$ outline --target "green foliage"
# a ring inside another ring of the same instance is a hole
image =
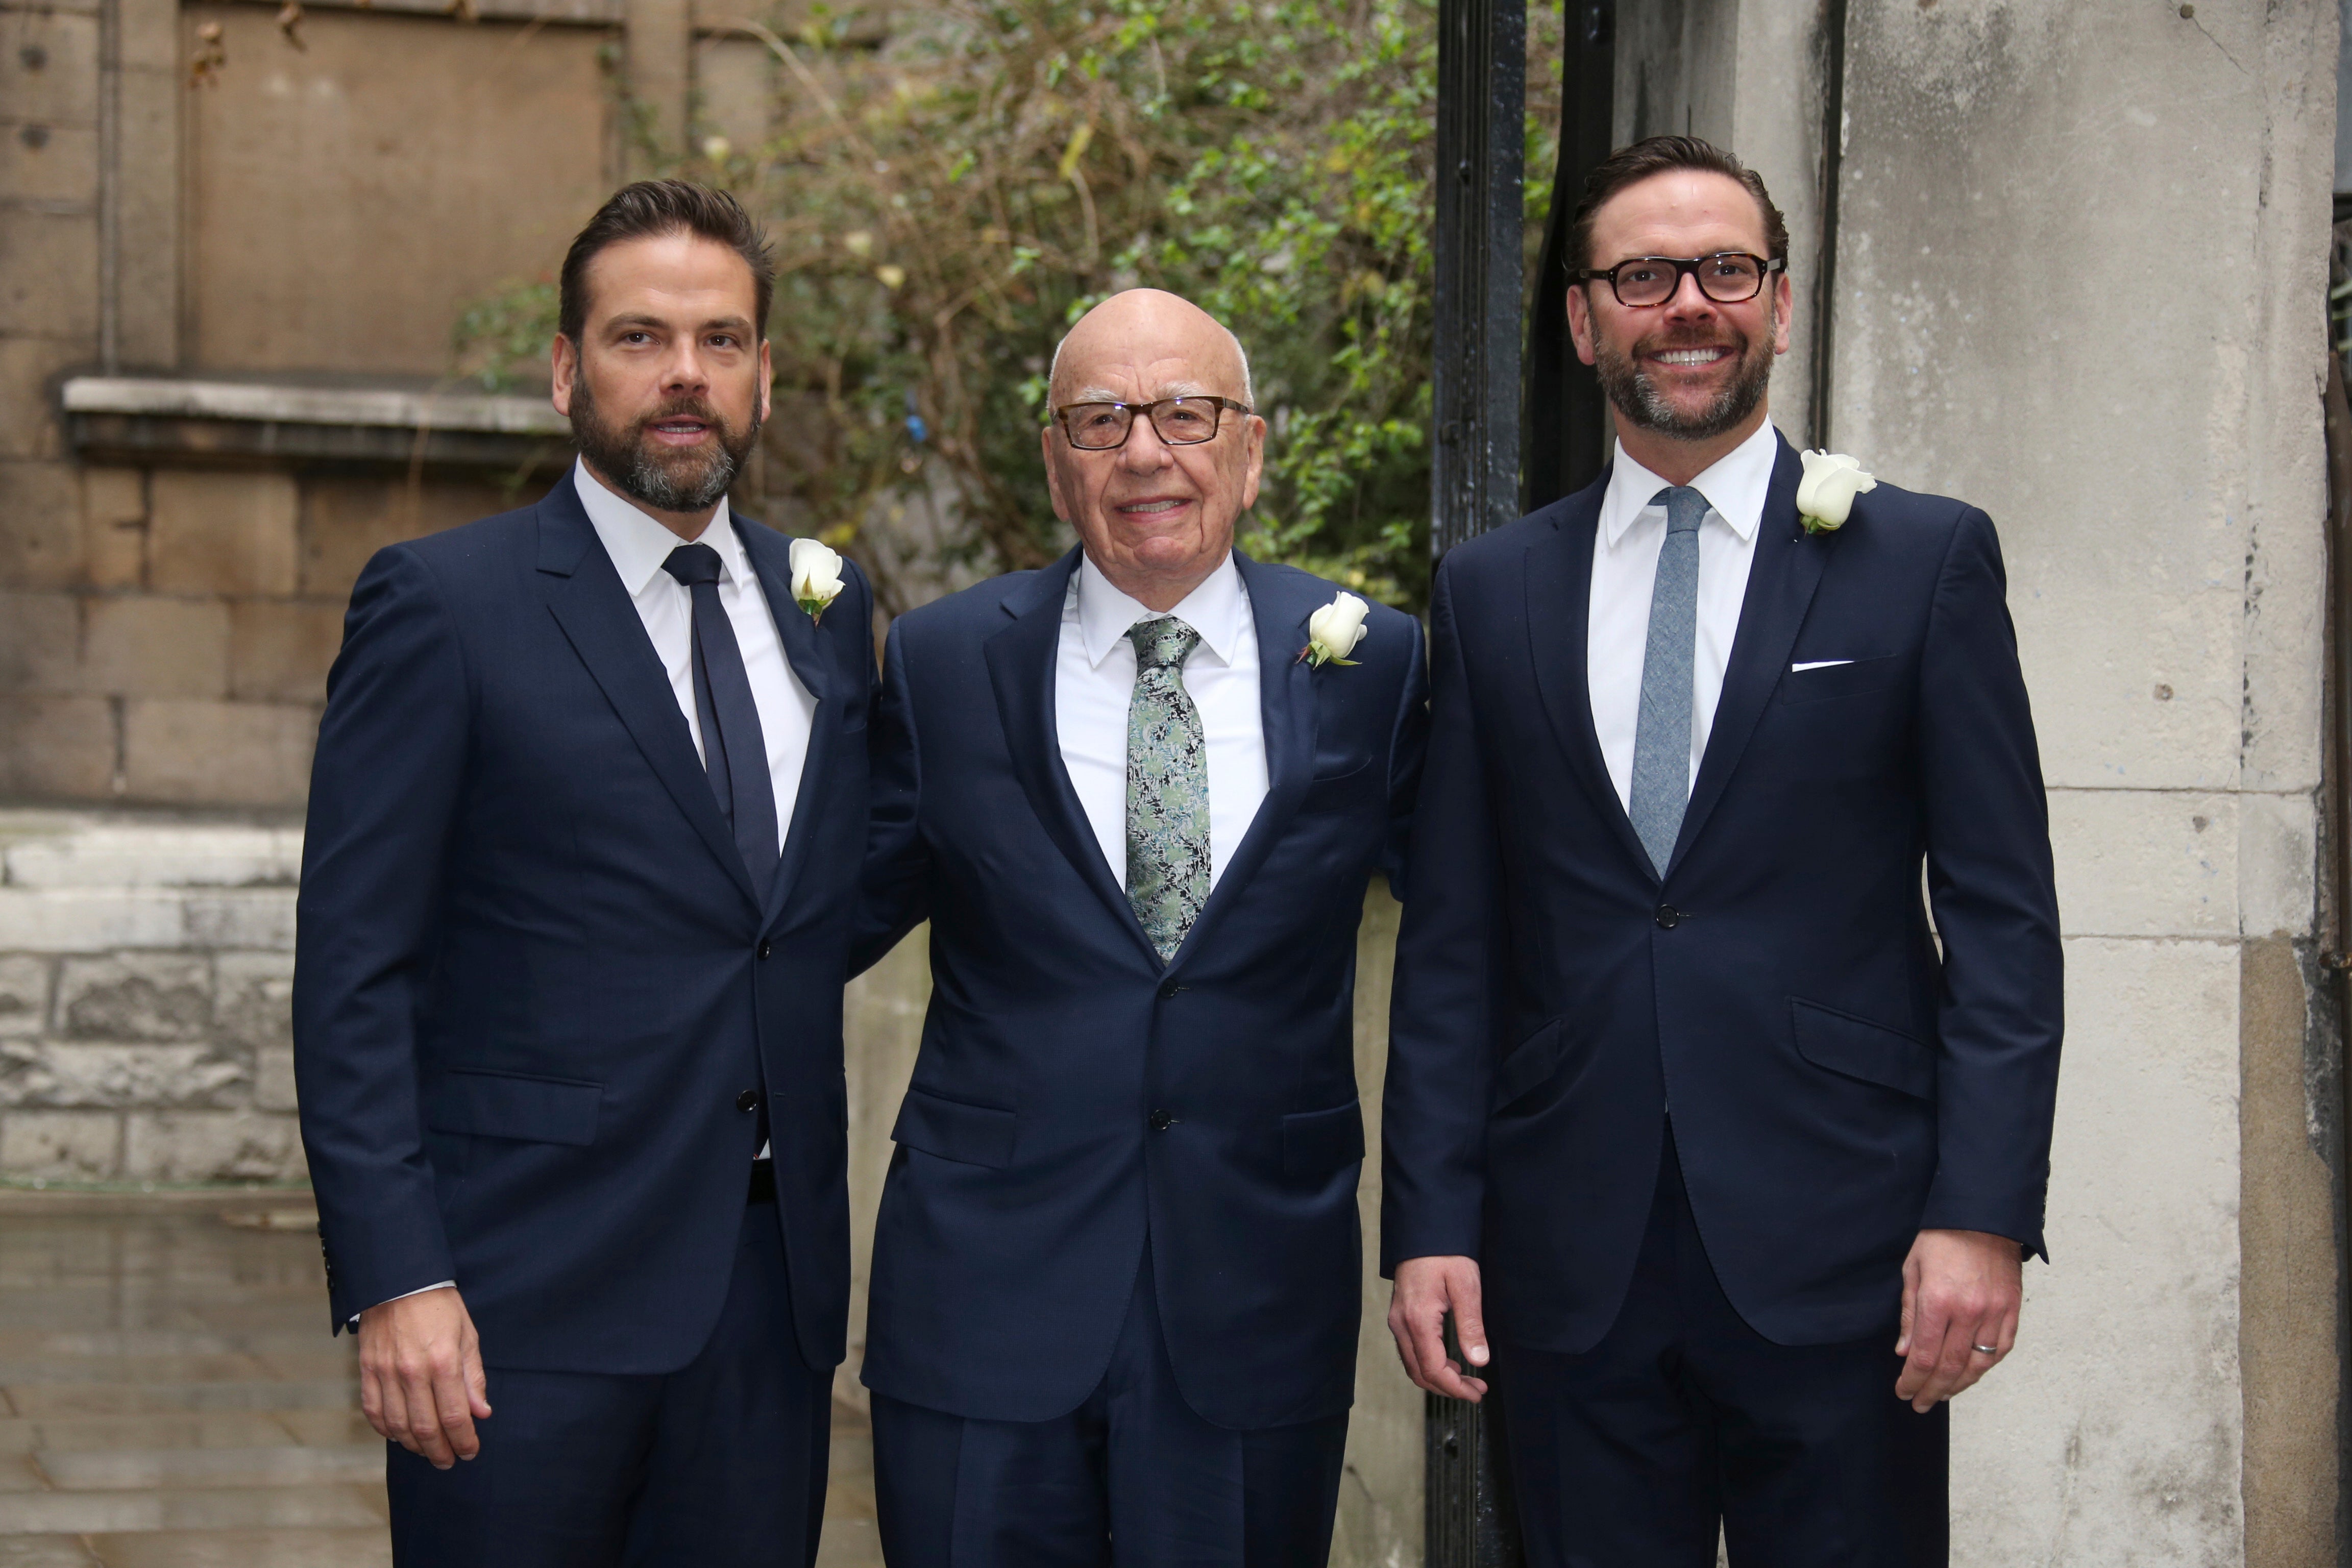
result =
[[[731,188],[764,219],[777,246],[780,276],[769,330],[779,380],[765,446],[767,491],[792,494],[830,543],[862,555],[861,534],[893,500],[950,492],[950,548],[984,571],[1040,565],[1064,546],[1045,493],[1038,446],[1051,350],[1072,321],[1108,293],[1142,284],[1185,294],[1233,327],[1251,352],[1257,405],[1272,424],[1261,500],[1243,526],[1244,546],[1414,609],[1427,583],[1435,0],[935,0],[899,13],[879,50],[855,44],[849,20],[822,11],[793,38],[752,27],[779,62],[781,132],[764,148],[735,150],[715,142],[677,172]],[[461,331],[472,365],[495,367],[532,309],[551,323],[551,302],[516,293],[475,307]],[[1530,216],[1538,232],[1549,187],[1550,118],[1540,100],[1529,117]],[[1528,73],[1539,100],[1557,76],[1557,18],[1537,6]]]

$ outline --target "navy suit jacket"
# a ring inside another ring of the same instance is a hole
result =
[[[1664,879],[1652,867],[1611,784],[1591,719],[1586,658],[1590,572],[1605,476],[1589,489],[1450,552],[1433,588],[1433,737],[1398,962],[1384,1123],[1383,1267],[1428,1254],[1481,1258],[1489,1324],[1501,1340],[1572,1354],[1591,1347],[1614,1321],[1642,1241],[1669,1110],[1693,1210],[1724,1291],[1751,1326],[1778,1343],[1828,1343],[1892,1331],[1906,1253],[1922,1226],[1986,1230],[2040,1249],[2062,1022],[2061,962],[2043,789],[1993,527],[1980,510],[1881,483],[1836,533],[1802,534],[1794,505],[1799,460],[1781,444],[1710,740]]]
[[[841,1000],[867,810],[866,728],[874,678],[868,589],[856,572],[817,625],[793,605],[784,537],[737,519],[793,672],[817,700],[806,764],[771,899],[761,908],[665,671],[568,476],[539,504],[380,552],[356,584],[316,752],[299,906],[293,1021],[301,1121],[328,1259],[334,1323],[390,1297],[454,1278],[494,1367],[663,1374],[690,1361],[718,1320],[738,1247],[758,1119],[736,1107],[743,1089],[766,1089],[799,1352],[815,1369],[842,1359],[848,1280]]]
[[[1062,763],[1055,721],[1055,660],[1076,550],[1051,569],[1003,576],[900,617],[890,631],[875,739],[875,821],[863,961],[928,917],[934,990],[877,1220],[864,1380],[880,1394],[970,1418],[1040,1421],[1074,1410],[1103,1377],[1149,1241],[1169,1352],[1181,1390],[1202,1417],[1251,1429],[1330,1415],[1350,1404],[1360,1295],[1357,1181],[1365,1142],[1351,1050],[1355,942],[1370,873],[1400,855],[1423,758],[1426,691],[1420,624],[1375,605],[1353,668],[1301,663],[1308,617],[1338,591],[1309,574],[1235,556],[1256,624],[1270,792],[1182,946],[1163,967],[1104,856]]]

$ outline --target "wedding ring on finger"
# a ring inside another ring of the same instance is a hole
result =
[[[1996,1356],[2000,1353],[1998,1347],[1980,1344],[1972,1344],[1971,1349],[1978,1353]]]

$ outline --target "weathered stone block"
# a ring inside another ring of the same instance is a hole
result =
[[[202,1039],[210,1028],[213,1010],[212,964],[206,956],[156,952],[119,952],[103,958],[67,958],[61,963],[58,978],[57,1015],[60,1032],[71,1038],[119,1041],[170,1041]]]
[[[106,1180],[120,1174],[123,1138],[121,1117],[110,1111],[15,1110],[0,1116],[0,1171],[13,1176],[68,1180]]]
[[[0,1042],[0,1104],[14,1107],[142,1109],[213,1106],[226,1103],[228,1093],[250,1080],[247,1068],[215,1056],[207,1045],[83,1044],[53,1041]]]
[[[90,467],[81,473],[81,519],[84,580],[92,587],[116,590],[135,589],[144,585],[146,522],[145,470],[127,468]]]
[[[290,1048],[268,1049],[257,1055],[255,1070],[253,1102],[258,1110],[290,1112],[298,1109],[293,1052]]]
[[[415,487],[384,484],[382,480],[319,476],[305,479],[306,506],[301,542],[301,595],[343,605],[364,563],[381,548],[509,510],[536,498],[537,490],[515,497],[490,484],[430,481]]]
[[[178,948],[187,945],[182,900],[173,892],[110,889],[37,889],[0,887],[0,951],[38,953],[70,953],[139,948]]]
[[[92,889],[294,887],[299,878],[303,832],[298,827],[271,827],[236,824],[179,825],[85,821],[73,823],[70,830],[31,837],[0,847],[7,883],[16,886]]]
[[[78,585],[83,580],[84,554],[76,477],[71,465],[56,461],[14,461],[0,463],[0,584],[10,587],[61,589]]]
[[[80,687],[85,691],[138,697],[219,697],[227,691],[228,614],[221,603],[150,596],[109,597],[85,599]]]
[[[222,952],[215,957],[215,1037],[219,1042],[255,1053],[257,1059],[291,1049],[290,1014],[293,972],[292,955],[285,952]],[[290,907],[290,894],[282,900]]]
[[[0,331],[83,340],[97,331],[98,226],[95,212],[53,211],[19,207],[10,212],[7,224],[0,225]]]
[[[115,721],[111,705],[106,697],[0,696],[0,786],[15,798],[102,800],[110,795],[116,764]]]
[[[98,179],[98,138],[94,126],[44,126],[47,135],[28,140],[20,133],[0,138],[0,197],[43,203],[89,202],[95,199]]]
[[[314,707],[253,703],[152,700],[132,700],[124,706],[125,795],[133,799],[174,804],[265,806],[299,805],[306,796],[310,755],[316,741],[319,710]]]
[[[95,16],[62,15],[43,6],[12,11],[8,29],[8,49],[0,58],[0,102],[7,102],[11,120],[48,124],[94,125],[98,118],[99,23]],[[38,57],[27,56],[26,49],[38,49]],[[30,63],[34,57],[42,60],[37,68]]]
[[[152,474],[150,487],[149,566],[151,585],[160,592],[232,595],[291,595],[297,581],[296,534],[299,493],[293,477],[283,473],[239,471],[220,472],[159,469]]]
[[[235,948],[291,953],[295,939],[296,895],[292,889],[265,889],[196,892],[189,893],[184,909],[185,928],[191,943],[212,949]]]
[[[341,647],[343,614],[341,605],[321,602],[247,600],[231,605],[230,691],[233,697],[247,700],[323,702],[327,672]]]
[[[68,367],[91,359],[97,348],[94,333],[88,337],[0,336],[0,458],[58,458],[62,453],[61,433],[51,395],[52,379]]]
[[[58,694],[76,692],[79,686],[78,654],[80,619],[78,602],[72,595],[61,593],[25,593],[0,591],[0,689],[26,693]]]
[[[130,1179],[171,1182],[232,1180],[288,1180],[300,1177],[306,1171],[296,1122],[292,1117],[261,1112],[132,1112],[126,1118],[122,1163],[124,1175]]]
[[[50,987],[49,961],[33,954],[12,953],[0,956],[0,1037],[28,1037],[40,1035],[48,1026]]]

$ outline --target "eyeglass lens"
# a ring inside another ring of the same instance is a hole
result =
[[[1179,397],[1153,403],[1145,409],[1160,441],[1170,445],[1199,444],[1213,438],[1218,427],[1220,405],[1211,398]],[[1086,449],[1105,449],[1122,446],[1128,437],[1138,406],[1113,403],[1075,405],[1064,409],[1064,422],[1073,445]]]
[[[1760,290],[1763,274],[1759,264],[1754,257],[1737,253],[1724,253],[1678,264],[1672,258],[1638,258],[1620,264],[1612,274],[1612,287],[1620,302],[1629,306],[1653,306],[1664,303],[1676,291],[1684,270],[1694,272],[1706,297],[1718,303],[1734,303],[1751,299]]]

